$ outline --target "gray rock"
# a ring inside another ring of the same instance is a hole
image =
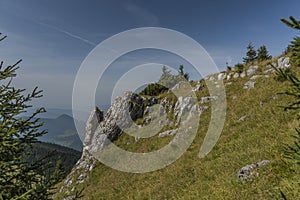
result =
[[[174,111],[174,115],[177,120],[176,122],[178,123],[181,117],[192,108],[193,103],[192,102],[192,97],[188,97],[182,98],[184,97],[178,97],[178,100],[175,105]]]
[[[242,78],[246,77],[246,72],[244,70],[240,75],[241,79]]]
[[[236,73],[233,75],[233,79],[234,77],[235,79],[239,77],[240,74],[238,73]]]
[[[277,71],[273,68],[272,68],[265,70],[264,73],[275,73]]]
[[[103,120],[95,131],[92,144],[87,147],[88,150],[92,152],[96,152],[100,151],[108,144],[112,141],[116,140],[120,135],[124,129],[128,128],[133,122],[135,120],[142,117],[144,113],[144,109],[143,105],[144,99],[140,96],[134,93],[130,92],[126,92],[123,96],[116,99],[106,114]],[[150,101],[155,102],[155,99]]]
[[[249,81],[245,83],[243,89],[253,89],[255,85],[255,82],[251,81]]]
[[[193,92],[197,92],[201,90],[204,86],[203,84],[197,84],[192,90]]]
[[[149,105],[150,106],[154,105],[158,103],[158,99],[157,98],[152,96],[153,97],[151,97],[148,99]]]
[[[215,81],[215,79],[212,75],[209,79],[211,81]]]
[[[88,120],[86,124],[86,131],[82,156],[73,168],[71,172],[66,179],[63,186],[61,187],[59,191],[68,194],[73,186],[85,181],[89,177],[88,174],[94,168],[97,161],[92,155],[92,153],[100,151],[107,145],[112,141],[116,140],[120,135],[122,133],[122,129],[128,127],[132,124],[134,120],[143,116],[144,112],[144,104],[147,100],[138,95],[131,92],[126,92],[123,97],[118,97],[108,111],[104,118],[103,116],[103,112],[96,108],[92,111]],[[147,103],[153,104],[157,103],[157,99],[153,98]],[[76,174],[80,174],[77,180],[73,180]],[[72,196],[67,197],[72,199]]]
[[[151,122],[152,118],[151,116],[147,116],[149,117],[145,117],[143,121],[144,124],[147,124]]]
[[[219,80],[224,80],[226,77],[226,73],[220,73],[217,78]]]
[[[75,200],[77,198],[73,195],[71,196],[69,196],[62,199],[64,200]]]
[[[243,181],[251,181],[256,177],[259,175],[258,171],[257,171],[259,167],[265,166],[266,165],[270,163],[270,161],[268,160],[264,160],[262,161],[248,165],[247,165],[243,167],[238,171],[237,176],[238,180]]]
[[[201,99],[201,103],[208,103],[218,99],[218,96],[209,96],[207,97],[202,97]]]
[[[150,110],[150,108],[151,107],[147,106],[146,107],[143,114],[144,116],[148,114],[149,114]]]
[[[227,80],[230,80],[232,75],[233,75],[233,72],[230,72],[227,76]]]
[[[232,85],[232,82],[228,82],[224,84],[226,85],[224,86]]]
[[[177,133],[178,129],[174,129],[172,130],[168,130],[161,133],[160,133],[158,137],[161,137],[159,138],[163,137],[175,135]]]
[[[78,180],[78,184],[82,183],[83,182],[87,179],[88,179],[88,175],[85,173],[83,173],[79,175],[77,179]]]
[[[92,143],[92,139],[94,135],[94,133],[99,125],[103,120],[104,119],[103,115],[103,111],[101,111],[97,106],[91,113],[87,121],[86,126],[86,133],[85,138],[83,144],[85,146],[87,146],[91,144]]]
[[[259,67],[257,66],[253,66],[249,67],[249,68],[246,72],[247,76],[252,76],[256,71]]]
[[[250,80],[255,80],[255,79],[263,77],[263,75],[255,75],[251,77]]]
[[[208,106],[201,106],[200,105],[199,110],[201,113],[208,109],[210,107]]]
[[[236,121],[240,122],[244,121],[247,116],[248,115],[246,115],[241,117]]]
[[[290,66],[290,58],[288,57],[282,57],[278,59],[278,68],[283,69],[289,68]]]

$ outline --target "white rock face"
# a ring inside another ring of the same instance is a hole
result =
[[[243,89],[253,89],[255,85],[255,82],[251,81],[249,81],[245,83]]]
[[[175,105],[174,112],[174,116],[175,116],[177,120],[177,124],[178,123],[180,119],[186,112],[190,111],[193,105],[192,101],[192,97],[188,97],[182,98],[184,97],[179,97],[178,100]]]
[[[220,73],[218,76],[218,80],[224,80],[226,77],[226,73]]]
[[[235,77],[235,79],[239,77],[239,73],[235,73],[233,76],[234,79]]]
[[[278,59],[278,68],[283,69],[289,68],[290,66],[290,58],[288,57],[282,57]]]
[[[93,134],[99,125],[103,120],[104,119],[103,115],[103,111],[96,107],[91,113],[87,121],[86,126],[86,135],[83,144],[83,146],[87,146],[91,144],[93,136]]]

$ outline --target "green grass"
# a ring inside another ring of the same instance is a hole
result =
[[[292,141],[290,136],[297,125],[295,118],[290,112],[283,110],[282,106],[286,105],[292,101],[289,97],[276,94],[286,90],[288,83],[276,81],[275,74],[269,74],[271,78],[260,78],[256,79],[255,89],[249,90],[242,89],[245,82],[249,81],[249,77],[229,80],[234,84],[226,86],[227,104],[227,113],[225,125],[221,136],[218,142],[211,152],[204,159],[199,159],[198,154],[207,130],[210,119],[210,108],[201,115],[198,133],[193,143],[180,159],[163,169],[143,174],[135,174],[116,171],[98,163],[96,169],[91,172],[89,180],[78,186],[78,189],[84,188],[83,193],[83,199],[181,199],[280,199],[280,190],[284,191],[292,199],[298,198],[300,192],[288,191],[289,185],[300,179],[300,174],[294,173],[297,167],[284,162],[283,156],[283,145]],[[169,143],[173,137],[160,138],[156,137],[140,140],[136,142],[133,137],[123,134],[116,143],[121,148],[134,152],[149,152],[160,148]],[[245,165],[266,159],[272,161],[269,165],[259,169],[259,177],[253,181],[244,183],[237,181],[237,171]],[[202,91],[196,93],[199,97],[208,95],[207,87]],[[239,117],[247,116],[244,121],[238,122]],[[267,62],[260,64],[264,70]],[[294,70],[299,74],[299,69]],[[263,72],[259,69],[258,74]],[[164,94],[160,97],[168,95]]]

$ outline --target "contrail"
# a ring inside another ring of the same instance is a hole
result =
[[[74,34],[62,29],[55,26],[50,25],[45,23],[40,22],[36,22],[39,24],[55,30],[62,33],[75,39],[77,39],[88,44],[93,45],[91,46],[95,46],[98,45],[80,36]]]

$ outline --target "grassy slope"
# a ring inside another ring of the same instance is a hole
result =
[[[193,143],[185,154],[174,163],[161,170],[144,174],[135,174],[120,172],[109,168],[99,163],[96,169],[92,171],[89,179],[78,188],[84,187],[84,199],[210,199],[272,199],[278,197],[280,189],[285,187],[290,177],[289,168],[282,161],[282,144],[291,141],[290,135],[297,124],[293,115],[278,106],[288,104],[292,99],[276,93],[286,90],[288,83],[275,80],[275,73],[268,78],[258,78],[254,90],[246,90],[242,89],[244,83],[249,80],[249,77],[230,80],[234,84],[226,86],[227,100],[227,117],[222,134],[217,144],[205,159],[198,159],[198,153],[207,129],[210,118],[210,110],[205,111],[201,117],[198,133]],[[146,152],[161,148],[173,138],[159,138],[155,137],[135,142],[133,138],[124,134],[116,143],[122,148],[137,152]],[[237,181],[237,172],[242,166],[265,159],[272,160],[270,165],[259,170],[259,177],[251,182],[243,183]],[[236,122],[243,115],[248,115],[243,122]],[[199,96],[207,96],[206,89],[199,93]],[[299,179],[300,175],[295,175],[294,179]],[[131,145],[126,145],[129,140]]]

